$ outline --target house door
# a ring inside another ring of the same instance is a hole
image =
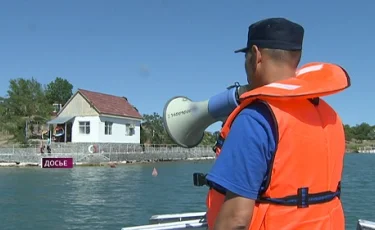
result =
[[[70,122],[71,123],[67,123],[67,129],[66,131],[67,139],[66,138],[67,142],[71,142],[72,140],[72,123]]]

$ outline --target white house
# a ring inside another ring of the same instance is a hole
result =
[[[132,106],[125,97],[121,97],[79,89],[61,109],[55,118],[47,123],[55,126],[55,130],[54,136],[62,142],[85,143],[140,143],[140,125],[142,117],[135,107]]]

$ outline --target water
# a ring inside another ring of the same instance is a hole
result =
[[[209,170],[211,163],[183,162],[179,163],[162,163],[146,165],[128,165],[115,168],[103,167],[78,167],[71,170],[64,170],[32,168],[0,168],[0,230],[45,230],[50,229],[59,230],[76,229],[85,230],[92,229],[119,230],[123,227],[137,225],[146,224],[150,215],[157,214],[196,211],[204,211],[206,189],[202,187],[193,187],[192,182],[192,172],[205,172]],[[355,229],[357,219],[362,218],[375,221],[375,201],[374,197],[375,185],[373,181],[375,174],[375,155],[360,155],[350,154],[346,156],[342,198],[346,214],[347,229]],[[156,177],[151,176],[154,165],[158,170],[160,176]]]

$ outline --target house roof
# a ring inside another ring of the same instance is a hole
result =
[[[127,98],[96,92],[86,90],[82,89],[78,89],[78,93],[79,93],[97,110],[99,114],[104,114],[117,116],[137,118],[142,120],[142,115],[128,102]]]

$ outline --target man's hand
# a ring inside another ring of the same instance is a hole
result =
[[[222,206],[216,221],[215,225],[214,230],[247,230],[251,222],[255,201],[247,198],[241,197],[229,191],[227,191],[225,200]]]

